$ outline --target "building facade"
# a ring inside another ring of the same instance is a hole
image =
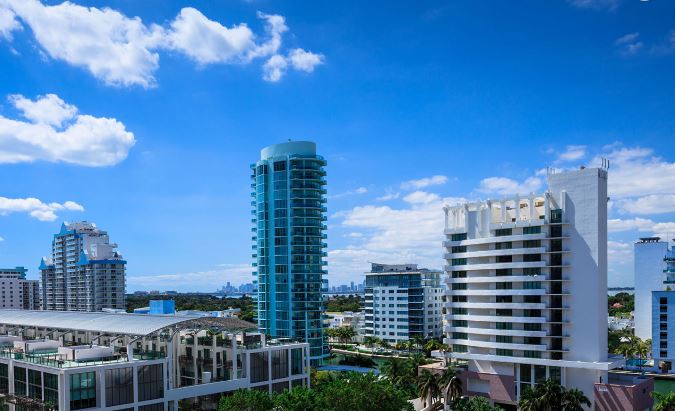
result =
[[[675,291],[672,290],[675,286],[675,248],[670,248],[666,247],[665,253],[659,259],[663,264],[661,272],[662,283],[651,292],[652,297],[651,304],[651,335],[648,337],[652,339],[652,357],[654,360],[654,365],[664,371],[673,371],[675,360]]]
[[[635,335],[643,339],[647,339],[652,338],[652,292],[655,291],[663,290],[664,270],[666,266],[664,259],[668,250],[668,246],[667,242],[660,241],[660,237],[649,237],[647,238],[642,238],[634,244],[634,278],[635,296],[634,313]]]
[[[31,310],[40,310],[40,300],[39,281],[35,280],[26,280],[27,269],[23,267],[17,267],[15,268],[0,268],[0,308],[11,308]]]
[[[621,365],[621,360],[607,356],[607,169],[583,168],[577,171],[562,173],[548,172],[548,191],[542,194],[491,201],[473,202],[445,208],[446,224],[447,296],[446,343],[452,346],[451,358],[468,361],[466,393],[488,396],[495,402],[513,408],[525,388],[545,379],[559,380],[564,386],[581,389],[589,398],[594,399],[594,384],[607,382],[608,370]]]
[[[46,405],[56,406],[63,411],[85,409],[117,411],[158,411],[186,409],[216,410],[221,395],[229,395],[238,389],[255,389],[271,393],[297,386],[309,386],[309,347],[307,343],[284,343],[266,340],[264,335],[257,332],[247,333],[256,325],[233,319],[103,313],[0,310],[0,391],[10,411],[41,409]]]
[[[53,236],[51,257],[43,258],[40,264],[42,283],[42,301],[44,310],[73,311],[100,311],[104,309],[126,309],[125,298],[125,270],[126,262],[116,250],[118,244],[110,243],[107,232],[99,229],[93,223],[83,222],[63,223],[60,232]]]
[[[316,145],[311,142],[297,141],[268,146],[262,150],[260,161],[252,165],[252,196],[254,265],[257,282],[258,324],[261,331],[274,337],[293,338],[309,342],[312,360],[316,362],[328,354],[324,334],[324,313],[323,291],[325,287],[326,209],[325,170],[326,161],[316,154]]]
[[[441,272],[419,267],[415,264],[400,264],[396,265],[372,263],[370,272],[365,273],[365,335],[379,338],[394,344],[400,341],[407,341],[416,337],[425,339],[442,337],[442,314],[444,293],[445,289],[441,284]]]

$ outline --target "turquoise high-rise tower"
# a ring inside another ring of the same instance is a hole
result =
[[[252,203],[254,218],[254,252],[253,256],[258,289],[258,325],[261,331],[275,338],[289,338],[310,342],[310,357],[314,364],[327,354],[324,336],[324,308],[323,297],[325,269],[326,209],[325,170],[326,161],[316,154],[316,143],[304,141],[295,141],[270,146],[262,149],[260,161],[252,165]]]

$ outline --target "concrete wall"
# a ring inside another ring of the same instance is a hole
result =
[[[651,409],[653,402],[651,394],[654,388],[654,380],[651,378],[647,378],[634,385],[606,384],[596,383],[594,392],[595,402],[595,411],[615,411],[619,410],[626,411],[642,411]]]

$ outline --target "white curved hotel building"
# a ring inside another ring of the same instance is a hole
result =
[[[593,400],[595,383],[607,381],[607,372],[621,363],[607,357],[607,169],[586,168],[576,171],[549,175],[549,189],[542,194],[469,203],[445,208],[445,217],[447,290],[445,340],[452,348],[450,358],[468,360],[468,371],[465,389],[469,395],[487,395],[496,403],[512,408],[525,387],[548,378],[558,379],[564,386],[579,388]]]

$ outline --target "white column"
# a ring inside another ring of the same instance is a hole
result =
[[[131,340],[127,345],[127,358],[129,362],[132,362],[133,360],[133,346]]]
[[[237,379],[238,377],[238,351],[236,339],[236,334],[231,334],[232,348],[232,375],[233,379]]]
[[[501,207],[501,221],[502,223],[506,222],[507,215],[506,208],[506,201],[502,200],[500,203]]]
[[[516,195],[515,200],[515,220],[517,223],[520,219],[520,199],[519,195]]]
[[[449,218],[448,213],[448,208],[446,207],[443,208],[444,212],[444,217],[445,217],[444,221],[445,223],[444,228],[447,229],[449,228],[448,225]]]
[[[534,193],[531,193],[529,199],[528,198],[529,217],[530,220],[534,220],[535,215],[534,212]]]
[[[101,370],[96,373],[98,377],[98,381],[96,383],[96,388],[98,392],[97,395],[99,403],[100,408],[106,408],[106,384],[107,382],[105,378],[105,370]]]
[[[550,216],[550,201],[551,201],[550,197],[550,193],[548,191],[545,193],[544,208],[544,214],[545,212],[544,220],[547,224],[549,222]]]

